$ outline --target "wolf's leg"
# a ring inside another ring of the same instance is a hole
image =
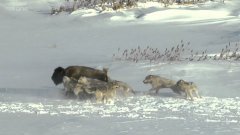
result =
[[[156,88],[156,93],[157,95],[161,87],[160,86]]]
[[[188,99],[189,99],[189,93],[186,89],[185,91],[185,98]]]
[[[124,88],[123,91],[124,91],[124,95],[125,97],[129,96],[129,93],[130,89],[128,88]]]
[[[156,88],[152,87],[152,88],[148,90],[147,94],[151,94],[153,92],[151,91],[156,91]]]
[[[179,95],[182,95],[181,91],[179,89],[175,88],[170,88],[174,91],[173,92]]]
[[[95,96],[96,94],[96,101],[97,103],[101,103],[103,100],[103,96],[101,92],[96,92]]]
[[[202,98],[199,94],[197,89],[196,91],[195,89],[195,93],[198,98]]]
[[[152,87],[153,88],[149,89],[149,92],[156,90],[156,88]]]
[[[107,104],[108,100],[105,96],[103,99],[103,103],[106,104]]]
[[[192,102],[193,100],[194,102],[193,93],[192,95],[192,90],[189,90],[189,94]]]

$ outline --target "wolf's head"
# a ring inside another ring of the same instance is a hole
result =
[[[143,81],[144,84],[151,83],[153,78],[153,75],[148,75],[148,77],[147,75]]]

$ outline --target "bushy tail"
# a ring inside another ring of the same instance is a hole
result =
[[[136,95],[136,92],[132,89],[130,89],[131,93],[135,95]]]
[[[96,89],[94,88],[89,89],[91,88],[85,88],[84,91],[89,94],[95,94],[96,93]]]

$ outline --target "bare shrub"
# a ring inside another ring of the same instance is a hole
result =
[[[123,4],[121,3],[114,3],[112,8],[113,10],[117,10],[123,8]]]
[[[211,0],[140,0],[142,1],[134,0],[61,0],[60,5],[60,6],[55,7],[57,6],[52,5],[51,14],[54,15],[58,14],[62,12],[72,13],[72,12],[77,10],[80,8],[92,8],[101,7],[103,11],[104,10],[108,8],[113,8],[111,9],[116,10],[124,8],[131,8],[138,5],[136,4],[139,2],[144,2],[153,1],[161,3],[165,6],[163,7],[167,7],[174,4],[194,4],[203,3]],[[223,0],[215,0],[213,1],[223,2],[225,1]],[[56,3],[56,5],[59,5],[59,3]]]
[[[213,54],[208,53],[208,49],[201,51],[196,51],[192,49],[191,48],[190,42],[184,43],[182,40],[181,43],[176,46],[175,46],[168,48],[163,49],[165,51],[160,51],[161,49],[157,48],[153,48],[148,46],[146,48],[142,48],[139,46],[136,48],[128,49],[124,49],[122,52],[120,48],[119,47],[117,53],[113,54],[113,59],[119,61],[125,61],[136,62],[136,63],[140,61],[150,61],[150,63],[172,62],[177,61],[195,61],[216,60],[240,60],[240,52],[239,48],[240,46],[237,42],[234,46],[230,43],[223,48],[220,52]]]

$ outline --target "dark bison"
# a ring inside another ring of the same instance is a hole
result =
[[[103,81],[108,82],[108,78],[107,74],[108,70],[109,69],[103,68],[103,70],[100,70],[89,67],[81,66],[70,66],[66,68],[59,67],[55,69],[53,74],[51,78],[53,81],[55,85],[61,84],[63,81],[63,77],[66,76],[74,78],[77,80],[81,77],[86,77],[94,79],[97,79]]]

